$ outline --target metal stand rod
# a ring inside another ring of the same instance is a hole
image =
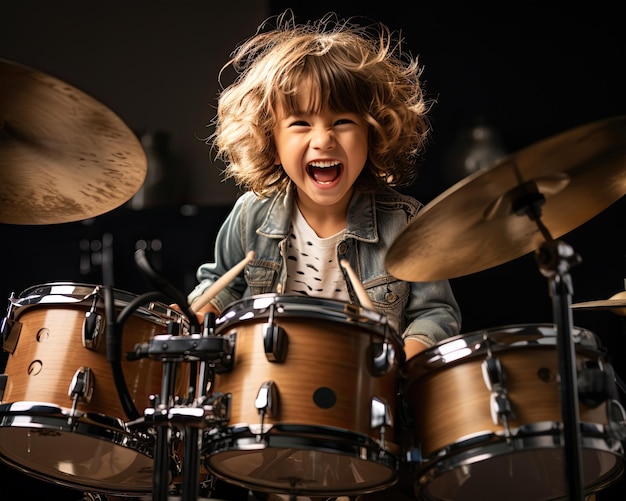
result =
[[[153,475],[153,501],[167,501],[168,497],[169,477],[169,435],[170,429],[166,426],[156,426],[156,442]],[[172,393],[171,388],[174,384],[176,377],[176,363],[167,361],[169,362],[164,362],[162,383],[160,400],[154,408],[157,413],[162,405],[168,407]]]
[[[571,305],[572,285],[569,273],[570,265],[579,263],[579,258],[570,247],[560,241],[550,241],[541,245],[536,255],[542,274],[549,278],[549,286],[553,309],[553,317],[556,325],[557,335],[557,347],[559,363],[561,409],[563,424],[566,494],[565,498],[569,501],[583,501],[583,477],[581,455],[580,423],[579,419],[576,362],[574,343],[571,333],[572,321]]]
[[[199,494],[200,456],[202,434],[197,426],[193,426],[185,425],[184,444],[183,477],[183,488],[181,497],[181,501],[197,501]],[[194,380],[194,384],[195,392],[190,393],[189,398],[199,403],[203,401],[207,395],[207,386],[212,379],[211,377],[213,364],[210,364],[205,357],[200,357],[199,378],[197,374]],[[212,335],[215,321],[215,314],[207,313],[204,319],[204,330],[202,336],[205,341]],[[198,367],[195,363],[191,367]]]
[[[210,407],[202,404],[206,396],[206,389],[211,376],[215,374],[214,360],[218,360],[221,366],[228,367],[234,347],[231,340],[220,336],[202,335],[181,336],[177,335],[157,335],[152,337],[148,343],[137,344],[133,353],[128,355],[130,360],[149,357],[160,360],[164,363],[161,393],[160,397],[151,396],[153,403],[144,413],[146,423],[152,423],[156,428],[156,443],[153,476],[153,501],[167,501],[168,496],[169,476],[168,466],[170,457],[169,436],[171,425],[184,425],[184,455],[182,501],[193,501],[197,499],[199,490],[201,430],[209,421],[217,419]],[[192,404],[181,406],[174,406],[172,400],[175,392],[176,368],[178,363],[193,361],[193,367],[198,359],[202,360],[199,398],[194,398],[197,376],[195,368],[188,398]]]
[[[199,493],[199,480],[200,460],[199,447],[200,449],[199,439],[201,436],[197,427],[189,426],[185,426],[184,445],[183,476],[183,487],[181,501],[197,501]]]
[[[184,427],[183,446],[183,477],[181,501],[197,501],[199,494],[200,445],[199,441],[201,436],[197,427],[187,425]],[[190,389],[188,397],[190,401],[196,400],[197,395],[198,371],[197,362],[189,363],[193,374],[192,379],[194,384],[190,384]],[[206,363],[203,360],[202,364]]]

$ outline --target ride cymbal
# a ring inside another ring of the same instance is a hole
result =
[[[0,223],[19,224],[50,224],[76,221],[100,215],[125,203],[136,193],[144,182],[147,171],[147,160],[140,141],[119,117],[101,103],[70,85],[38,71],[6,60],[0,60]]]
[[[386,258],[386,266],[391,274],[402,280],[423,281],[455,278],[484,270],[512,260],[537,249],[546,238],[536,222],[537,215],[550,237],[556,239],[590,219],[626,194],[626,116],[619,116],[578,127],[545,140],[504,158],[489,168],[475,172],[448,189],[424,207],[393,243]]]

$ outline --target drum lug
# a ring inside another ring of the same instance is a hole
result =
[[[626,412],[620,402],[616,399],[610,399],[607,404],[607,415],[609,423],[609,430],[612,439],[620,443],[626,439]]]
[[[490,405],[490,410],[492,421],[495,426],[501,421],[505,429],[505,436],[509,437],[511,433],[509,425],[509,419],[514,416],[510,400],[508,397],[507,391],[504,385],[506,379],[505,372],[499,359],[493,355],[489,348],[487,357],[481,364],[483,379],[487,388],[491,392]]]
[[[396,354],[394,348],[387,341],[382,343],[374,343],[368,347],[368,356],[371,361],[370,370],[373,376],[381,376],[387,374],[394,365],[394,361]]]
[[[0,374],[0,404],[2,401],[4,396],[4,392],[8,381],[8,375],[2,374]]]
[[[89,349],[93,349],[97,348],[103,329],[103,317],[96,310],[86,311],[82,329],[82,343],[85,348]]]
[[[277,417],[279,410],[278,388],[274,381],[270,380],[263,383],[259,389],[255,402],[255,406],[260,414],[269,416],[270,417]]]
[[[615,374],[611,364],[604,364],[599,361],[589,361],[583,361],[582,369],[577,372],[577,388],[580,401],[585,405],[591,408],[596,408],[608,399],[617,399],[618,395],[615,380]]]
[[[271,304],[269,311],[268,322],[263,325],[263,333],[264,351],[269,362],[283,362],[286,357],[288,339],[285,330],[274,323],[274,311],[275,305]]]
[[[207,399],[204,404],[208,409],[211,423],[216,423],[223,424],[230,421],[231,417],[232,393],[223,394],[219,392],[210,395]]]
[[[281,327],[274,324],[264,324],[263,329],[264,351],[265,351],[266,357],[269,362],[284,362],[286,357],[287,337],[286,332]]]
[[[391,415],[389,408],[386,402],[382,399],[378,397],[373,397],[371,400],[371,428],[374,429],[381,427],[388,426],[390,427],[393,426]]]
[[[90,402],[93,393],[94,385],[92,370],[88,367],[81,367],[75,372],[68,391],[68,395],[73,399],[74,403],[79,399],[83,399],[86,403]]]
[[[8,308],[6,316],[1,318],[0,325],[0,340],[2,343],[0,347],[5,351],[13,354],[18,342],[22,324],[13,319],[13,301],[14,296],[12,293],[11,297],[11,301]]]
[[[237,334],[235,330],[235,332],[227,336],[222,336],[226,341],[223,358],[219,359],[215,366],[215,373],[220,374],[226,373],[232,371],[234,365],[235,351],[235,347]]]

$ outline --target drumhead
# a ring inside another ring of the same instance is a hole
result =
[[[16,318],[30,307],[38,305],[69,305],[74,304],[93,305],[98,308],[104,308],[104,286],[84,283],[62,282],[51,282],[32,286],[21,292],[17,298],[11,300],[11,304],[15,314]],[[155,301],[150,301],[143,305],[138,307],[134,314],[156,324],[165,326],[173,318],[183,321],[186,325],[186,320],[181,313],[171,308],[166,303]],[[112,289],[116,309],[124,307],[140,296],[120,289]]]
[[[484,356],[489,350],[494,353],[502,350],[546,346],[556,347],[558,333],[555,324],[515,324],[481,330],[448,338],[407,361],[402,371],[402,376],[408,379],[418,378],[427,372],[479,355]],[[597,355],[601,351],[598,337],[592,332],[583,328],[573,326],[570,331],[577,351],[590,353]]]
[[[247,297],[231,303],[216,321],[216,334],[227,331],[234,324],[240,324],[261,319],[267,319],[271,314],[276,318],[300,318],[304,319],[334,321],[355,326],[369,332],[392,337],[399,345],[404,344],[401,339],[388,323],[386,316],[375,311],[352,304],[335,300],[295,295],[261,294]]]
[[[381,449],[380,445],[366,437],[336,429],[317,427],[278,425],[261,441],[246,427],[231,428],[228,433],[210,441],[209,445],[212,449],[204,461],[208,469],[219,478],[242,487],[267,492],[319,496],[348,495],[361,494],[381,490],[395,484],[398,480],[399,462],[396,456]]]
[[[568,490],[565,475],[565,459],[560,432],[556,430],[552,433],[534,436],[519,436],[507,441],[500,439],[493,444],[468,450],[463,454],[441,459],[415,476],[415,489],[420,501],[459,501],[490,500],[525,501],[531,499],[552,500],[565,499]],[[594,493],[609,486],[622,476],[624,469],[623,457],[619,447],[610,447],[606,441],[585,432],[581,438],[582,486],[585,494]]]
[[[70,425],[69,415],[62,409],[45,403],[29,402],[0,405],[0,460],[17,469],[40,479],[73,488],[81,487],[88,490],[111,493],[127,492],[136,494],[150,492],[152,485],[152,446],[147,437],[130,433],[123,423],[108,419],[104,423],[102,416],[78,415]]]

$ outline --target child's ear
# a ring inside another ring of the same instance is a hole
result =
[[[276,153],[274,164],[275,165],[281,165],[282,161],[281,163],[279,155],[280,154]]]

